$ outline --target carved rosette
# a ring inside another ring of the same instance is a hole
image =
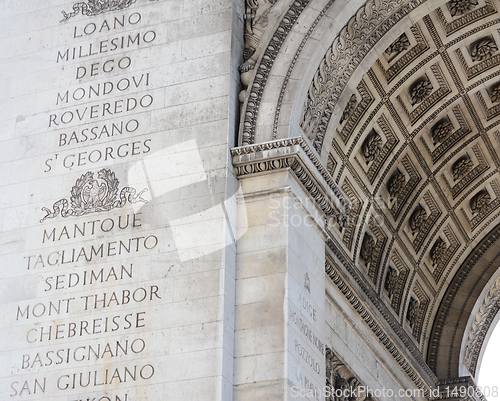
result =
[[[434,145],[438,143],[442,143],[451,133],[453,128],[453,124],[448,120],[442,120],[432,127],[432,137]]]
[[[471,57],[473,61],[482,61],[491,58],[494,53],[498,50],[498,47],[493,39],[489,37],[480,40],[474,43],[471,47],[470,51]]]
[[[372,131],[368,136],[363,143],[362,148],[363,154],[367,162],[372,162],[380,152],[382,148],[382,140],[379,134],[374,131]]]
[[[343,123],[345,121],[350,118],[354,111],[358,102],[357,103],[357,98],[355,94],[352,94],[344,110],[339,123]]]
[[[363,263],[368,264],[372,262],[372,260],[375,248],[375,242],[373,238],[370,234],[366,233],[365,232],[360,252],[360,258],[365,262]]]
[[[473,163],[471,159],[467,156],[464,156],[458,160],[453,164],[452,169],[454,181],[455,181],[459,180],[463,178],[471,171],[473,167]]]
[[[424,208],[420,205],[418,205],[412,214],[409,221],[411,230],[413,234],[414,234],[420,230],[424,223],[427,218],[427,214]]]
[[[395,198],[399,195],[403,188],[405,184],[406,180],[405,175],[401,173],[399,169],[392,175],[388,183],[388,191],[391,197]]]
[[[411,296],[407,311],[406,318],[410,327],[413,328],[416,322],[418,315],[419,308],[419,304],[418,300],[412,297]]]
[[[500,102],[500,84],[493,87],[493,88],[490,95],[490,98],[493,103]]]
[[[413,85],[410,90],[410,98],[412,105],[415,105],[422,102],[424,99],[430,95],[433,89],[432,83],[427,79],[423,79],[425,80],[421,80]]]
[[[389,266],[384,285],[384,288],[388,293],[389,298],[392,298],[396,290],[397,284],[397,280],[399,275],[396,269],[393,268]]]
[[[409,48],[410,44],[408,37],[403,33],[400,37],[389,46],[385,51],[386,54],[391,55],[396,54],[396,55],[402,52],[407,50]]]
[[[476,0],[453,0],[448,3],[447,3],[450,13],[453,17],[462,15],[476,7],[478,5],[478,1]]]
[[[471,199],[470,204],[471,210],[473,214],[480,213],[486,209],[486,208],[489,204],[491,200],[491,196],[486,190],[482,190]]]
[[[445,242],[439,237],[436,241],[431,250],[430,255],[432,262],[433,267],[437,266],[443,259],[445,254],[447,250],[447,246]]]

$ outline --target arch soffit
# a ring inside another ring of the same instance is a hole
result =
[[[304,29],[297,31],[295,36],[288,37],[283,30],[282,19],[278,24],[276,32],[281,30],[281,41],[278,46],[270,41],[268,46],[262,46],[262,53],[255,69],[257,73],[250,85],[250,94],[243,108],[244,112],[242,122],[243,143],[248,144],[257,141],[264,141],[274,139],[269,136],[272,130],[261,130],[265,134],[256,133],[260,126],[264,127],[270,121],[258,120],[259,107],[264,105],[267,116],[274,114],[276,110],[276,104],[280,110],[278,89],[282,83],[284,72],[283,67],[274,74],[274,62],[290,60],[290,49],[300,49],[298,39],[302,34],[302,40],[306,37],[302,50],[302,54],[311,56],[314,61],[295,65],[297,70],[293,71],[296,83],[294,87],[290,86],[286,89],[294,92],[289,96],[292,100],[293,106],[283,107],[281,117],[284,123],[280,130],[275,130],[274,135],[278,138],[286,136],[297,136],[302,131],[294,127],[298,120],[299,112],[303,107],[309,84],[316,71],[315,65],[318,65],[324,55],[322,51],[326,47],[327,38],[336,35],[339,25],[324,22],[320,17],[318,27],[322,22],[331,29],[320,37],[311,36],[307,38],[307,33]],[[436,337],[431,327],[442,311],[438,306],[442,305],[448,294],[441,290],[436,294],[426,318],[424,333],[421,337],[424,341],[420,343],[422,353],[432,355],[432,344],[427,348],[427,341]],[[415,12],[405,19],[399,18],[399,24],[394,31],[404,30],[415,21],[415,19],[430,11],[427,5],[422,6],[421,2],[410,2],[408,6],[408,12]],[[283,19],[287,19],[287,13],[295,4],[294,20],[288,18],[288,24],[291,29],[296,21],[301,21],[304,10],[310,11],[309,20],[314,13],[313,2],[305,0],[298,0],[292,4],[289,10],[285,10]],[[378,57],[382,52],[398,35],[389,33],[373,46],[367,56],[368,64]],[[328,137],[321,138],[319,143],[314,135],[310,136],[311,141],[316,144],[316,150],[321,152],[322,161],[326,164],[333,130],[327,132]],[[488,226],[499,223],[500,218],[497,213],[494,217],[489,216],[488,224],[484,224],[468,243],[461,246],[468,247],[487,237]],[[460,270],[458,267],[467,256],[467,251],[463,248],[454,261],[455,268],[448,271],[442,278],[440,288],[450,288],[447,284],[452,276]],[[359,76],[366,72],[362,68],[358,68],[341,86],[342,90],[350,95],[355,85],[348,83],[360,81]],[[403,327],[406,325],[404,313],[410,300],[411,284],[405,283],[407,293],[399,313],[399,318]],[[343,110],[349,96],[337,96],[336,110]],[[357,244],[355,248],[354,257],[362,246],[362,231],[366,233],[366,230],[360,230],[357,236]],[[439,233],[435,232],[427,240],[427,251],[429,251]],[[382,286],[381,281],[386,273],[382,270],[377,277],[379,292]],[[341,114],[337,112],[336,119],[332,120],[332,126],[337,124]],[[270,46],[275,53],[273,57],[266,53]],[[362,208],[359,213],[364,213],[364,219],[370,216],[366,213],[366,209]],[[457,359],[456,354],[446,356],[449,362],[452,358]],[[288,47],[288,50],[282,53],[276,51]],[[443,1],[439,4],[433,3],[433,8],[442,5]],[[290,61],[284,64],[290,70]],[[439,377],[450,377],[450,371],[445,375]],[[270,88],[267,94],[265,88]],[[330,15],[325,11],[324,16]],[[296,43],[288,43],[289,40]],[[265,68],[259,67],[265,64]],[[456,368],[458,362],[454,362]],[[436,364],[432,367],[436,370]],[[390,256],[386,254],[386,259]]]

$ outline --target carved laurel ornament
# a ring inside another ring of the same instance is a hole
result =
[[[433,89],[432,83],[427,79],[425,79],[418,82],[411,87],[410,92],[410,98],[412,105],[415,105],[422,102],[424,99],[430,95]]]
[[[464,353],[464,363],[474,376],[475,375],[476,365],[485,337],[493,319],[499,309],[500,295],[500,278],[494,284],[486,296],[477,313],[470,329]]]
[[[491,58],[494,53],[498,50],[498,47],[493,39],[489,37],[480,40],[476,42],[472,45],[470,51],[472,61],[483,61]]]
[[[396,54],[396,55],[402,52],[407,50],[409,48],[410,44],[409,40],[406,34],[403,33],[399,38],[388,47],[385,51],[386,54],[391,55]]]
[[[99,171],[96,180],[94,177],[94,173],[90,171],[82,175],[76,182],[72,189],[70,198],[71,208],[67,199],[61,199],[53,204],[53,211],[45,207],[41,209],[46,212],[46,216],[41,219],[40,222],[60,215],[65,218],[69,216],[80,216],[92,213],[101,212],[123,207],[128,203],[135,203],[139,202],[148,203],[142,198],[142,194],[148,190],[144,189],[140,192],[136,194],[136,189],[129,187],[122,188],[118,196],[118,188],[119,182],[114,173],[110,170],[104,168]]]
[[[64,22],[80,13],[85,16],[94,16],[102,14],[108,12],[115,11],[127,8],[136,2],[136,0],[89,0],[86,2],[81,2],[73,4],[73,12],[67,13],[63,10],[61,12],[64,18],[59,22]]]
[[[395,198],[399,195],[403,188],[405,184],[406,180],[405,176],[399,171],[401,170],[395,170],[397,171],[393,174],[388,183],[388,191],[390,195],[390,196]]]
[[[432,137],[434,144],[441,143],[451,134],[453,128],[453,124],[448,120],[443,120],[439,122],[432,128]]]
[[[494,86],[491,92],[490,97],[490,98],[493,103],[500,102],[500,84],[495,86]]]
[[[453,0],[446,4],[448,4],[448,6],[450,13],[453,17],[462,15],[471,10],[478,5],[478,1],[476,0]]]
[[[360,252],[360,258],[367,264],[371,263],[373,256],[375,248],[375,242],[373,238],[370,234],[366,233],[365,232]]]
[[[445,255],[447,250],[447,246],[444,240],[443,240],[439,237],[436,241],[431,250],[430,255],[433,267],[437,266],[443,259]]]
[[[473,167],[473,163],[471,159],[467,156],[464,156],[458,160],[453,164],[452,169],[454,181],[455,181],[459,180],[463,178],[471,171]]]
[[[420,205],[418,205],[412,214],[409,221],[411,230],[413,234],[414,234],[420,230],[424,223],[427,217],[427,214],[425,209]]]
[[[357,98],[355,94],[352,94],[344,110],[340,120],[340,123],[342,123],[348,119],[353,113],[357,105]]]
[[[382,140],[379,134],[374,131],[372,131],[367,137],[363,143],[362,148],[363,155],[368,163],[369,162],[373,161],[380,152],[382,148]]]
[[[485,210],[491,200],[491,196],[486,190],[482,190],[471,199],[470,204],[471,210],[473,214],[480,213],[484,210]]]

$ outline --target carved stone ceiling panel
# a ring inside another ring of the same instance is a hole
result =
[[[500,12],[500,0],[453,0],[436,9],[399,35],[365,74],[343,110],[334,110],[329,115],[341,115],[340,124],[326,128],[335,131],[329,157],[329,170],[353,204],[352,216],[346,227],[334,227],[336,238],[341,238],[338,245],[359,269],[404,330],[411,336],[421,352],[425,354],[432,324],[448,284],[476,244],[500,221]]]

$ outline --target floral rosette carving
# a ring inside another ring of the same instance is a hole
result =
[[[439,237],[436,241],[431,250],[430,255],[433,267],[437,265],[442,261],[447,250],[447,246],[445,242]]]
[[[489,38],[484,38],[478,41],[473,44],[470,51],[472,61],[482,61],[491,58],[494,53],[498,50],[498,47],[493,39],[488,37]]]
[[[410,93],[410,98],[412,105],[415,105],[422,102],[424,99],[430,95],[433,89],[432,83],[428,80],[421,80],[412,86]]]
[[[451,15],[453,17],[462,15],[476,7],[478,5],[478,1],[476,0],[453,0],[448,3],[448,7]]]
[[[363,143],[362,148],[363,154],[367,162],[373,161],[377,155],[378,155],[382,148],[382,140],[380,136],[374,131],[372,131]]]
[[[414,212],[412,214],[409,221],[411,230],[413,234],[414,234],[420,230],[424,223],[427,218],[427,214],[425,210],[422,206],[418,205]]]
[[[403,33],[400,37],[389,46],[385,51],[386,54],[390,55],[394,54],[398,54],[402,52],[407,50],[409,48],[410,44],[409,40],[406,34]]]
[[[365,233],[362,244],[360,252],[360,258],[367,264],[371,263],[375,247],[375,242],[372,236],[367,233]]]
[[[494,103],[499,102],[500,100],[500,85],[496,85],[492,90],[490,96],[491,101]]]
[[[385,290],[389,292],[388,293],[389,298],[392,298],[396,290],[398,275],[398,271],[395,269],[389,266],[384,285]]]
[[[471,171],[473,167],[473,163],[471,159],[468,157],[463,157],[458,160],[458,161],[454,163],[452,167],[453,177],[455,181],[459,180],[463,178]]]
[[[471,210],[473,214],[480,213],[485,210],[491,201],[491,196],[486,190],[482,190],[484,191],[481,191],[472,198],[470,204]]]
[[[356,107],[357,103],[357,98],[355,94],[352,94],[344,110],[340,120],[340,123],[342,123],[351,117]]]
[[[411,328],[415,325],[417,319],[419,307],[419,303],[417,299],[411,297],[409,303],[406,317]]]
[[[453,124],[448,120],[443,120],[436,124],[432,129],[432,136],[433,142],[434,144],[441,143],[449,136],[452,131],[453,127]]]
[[[389,181],[388,186],[388,190],[391,197],[395,198],[399,195],[403,188],[405,184],[406,179],[404,175],[398,169],[395,174],[393,174]]]

